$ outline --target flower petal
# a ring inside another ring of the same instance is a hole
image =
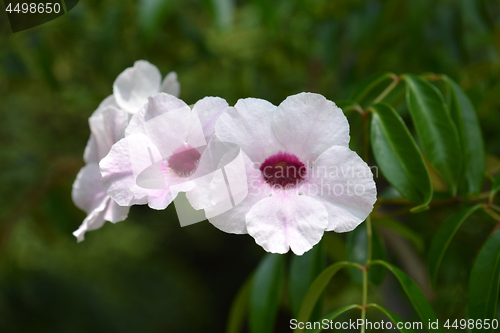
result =
[[[244,154],[241,155],[245,167],[246,177],[248,189],[248,193],[244,199],[238,203],[238,198],[234,198],[236,205],[231,209],[221,214],[209,218],[208,221],[221,230],[228,233],[241,234],[247,233],[247,227],[245,217],[255,204],[264,198],[268,197],[271,191],[269,187],[262,182],[260,174],[260,170],[256,169],[250,159]],[[212,180],[209,179],[205,193],[207,197],[205,201],[203,201],[198,198],[198,205],[202,205],[207,202],[210,202],[210,187]],[[191,200],[191,196],[195,196],[195,190],[198,191],[198,195],[203,198],[202,191],[198,186],[202,184],[197,184],[197,187],[192,191],[187,193],[187,198]],[[232,193],[234,194],[238,195],[238,193]]]
[[[178,97],[180,96],[180,83],[178,82],[178,78],[176,72],[172,71],[172,72],[168,73],[164,79],[162,83],[161,92],[164,92],[172,95]]]
[[[111,94],[102,101],[99,105],[97,109],[94,113],[94,114],[99,112],[101,110],[109,106],[117,108],[120,108],[113,94]]]
[[[300,158],[303,162],[308,161],[314,161],[319,155],[332,146],[343,146],[348,147],[349,141],[349,124],[341,109],[321,95],[312,93],[301,93],[296,95],[290,96],[279,105],[273,117],[273,128],[277,138],[285,147],[285,151],[293,154]]]
[[[84,240],[84,236],[87,231],[96,230],[103,226],[105,222],[104,217],[106,209],[108,204],[111,199],[107,196],[102,199],[96,207],[91,211],[77,230],[72,233],[77,239],[78,243]]]
[[[329,224],[326,231],[334,230],[336,232],[347,232],[352,230],[365,220],[372,210],[376,199],[376,188],[372,172],[368,166],[357,154],[346,147],[335,146],[324,152],[314,163],[313,168],[308,177],[309,183],[302,186],[300,190],[303,194],[308,195],[322,203],[328,211]]]
[[[100,111],[89,118],[89,125],[91,129],[91,132],[94,137],[97,153],[99,160],[106,156],[114,143],[124,137],[124,132],[129,120],[127,112],[112,106],[108,106],[100,109]]]
[[[148,202],[148,196],[157,197],[163,190],[150,190],[142,188],[137,185],[137,178],[141,172],[153,164],[163,159],[158,150],[148,137],[142,134],[134,134],[119,141],[113,146],[109,153],[99,164],[101,170],[103,186],[110,197],[114,199],[120,206],[130,206],[134,204],[144,204]]]
[[[76,206],[83,210],[88,214],[98,206],[107,195],[101,182],[101,175],[98,164],[92,163],[83,167],[79,172],[73,184],[72,191],[72,198]]]
[[[113,223],[116,223],[124,220],[127,218],[130,208],[131,207],[125,206],[121,206],[116,203],[113,199],[110,199],[107,208],[105,212],[104,219]]]
[[[168,112],[175,111],[179,112],[182,110],[188,114],[189,114],[191,110],[187,104],[181,100],[172,95],[161,93],[150,96],[147,100],[147,104],[136,114],[131,118],[129,126],[125,129],[125,137],[134,133],[146,133],[145,124],[149,121]]]
[[[150,141],[158,148],[160,153],[163,158],[168,158],[174,154],[180,152],[179,149],[188,149],[206,145],[200,123],[196,114],[192,113],[188,107],[170,111],[162,114],[144,123],[142,127],[143,131],[142,133],[147,136]],[[190,127],[196,123],[196,130]],[[140,133],[139,130],[133,133]]]
[[[221,141],[235,143],[249,156],[252,161],[261,163],[269,156],[282,150],[283,146],[277,139],[272,128],[272,119],[273,115],[276,110],[276,106],[262,99],[251,98],[239,99],[234,108],[230,108],[221,115],[215,126],[215,132],[217,136]]]
[[[91,133],[87,144],[85,148],[84,155],[84,159],[85,163],[98,163],[104,155],[100,157],[99,154],[98,144],[94,135]],[[90,118],[96,117],[100,117],[101,112],[108,107],[113,107],[119,109],[119,107],[115,100],[114,96],[110,95],[102,101],[98,107],[93,113]]]
[[[195,187],[189,192],[185,194],[192,207],[196,210],[204,209],[212,205],[209,198],[211,184],[215,173],[220,167],[220,162],[228,153],[232,153],[231,149],[238,146],[232,144],[222,143],[214,134],[204,150],[201,154],[196,171],[190,177]]]
[[[84,160],[86,164],[93,163],[99,163],[99,160],[100,161],[98,148],[97,141],[94,135],[91,133],[88,141],[84,151]]]
[[[316,200],[310,197],[298,195],[291,193],[285,192],[265,198],[255,204],[246,216],[248,233],[255,239],[256,243],[262,246],[266,251],[274,253],[286,253],[290,248],[296,255],[300,255],[309,250],[320,241],[327,226],[328,222],[328,214],[324,206]]]
[[[208,143],[210,139],[215,131],[215,125],[221,114],[225,111],[229,109],[229,105],[223,98],[215,97],[206,97],[195,103],[192,110],[197,112],[202,126],[206,141]]]
[[[150,192],[148,196],[148,206],[153,209],[158,210],[162,210],[166,208],[173,200],[177,195],[175,192],[175,196],[171,193],[170,189],[166,189],[164,190],[150,190]]]
[[[119,106],[130,113],[134,114],[140,110],[147,102],[148,97],[160,91],[161,75],[157,67],[148,62],[143,60],[140,60],[135,62],[133,67],[128,68],[118,76],[113,85],[113,94]]]

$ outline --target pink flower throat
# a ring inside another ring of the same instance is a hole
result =
[[[183,177],[188,177],[192,175],[196,171],[201,154],[194,148],[181,147],[175,151],[173,155],[168,158],[168,165],[178,176]]]
[[[295,155],[284,152],[280,152],[267,158],[259,168],[265,181],[271,186],[275,187],[276,186],[283,188],[290,188],[302,182],[306,175],[307,171],[305,166]]]

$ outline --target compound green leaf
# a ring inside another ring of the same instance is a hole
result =
[[[428,171],[421,153],[404,122],[394,109],[388,104],[380,103],[372,106],[373,114],[371,124],[371,143],[373,152],[379,168],[388,181],[401,195],[410,200],[423,207],[427,206],[432,198],[432,185]]]
[[[407,103],[410,113],[424,152],[430,162],[441,175],[451,191],[452,195],[456,195],[458,183],[461,176],[462,164],[462,156],[457,128],[452,120],[449,112],[441,94],[433,85],[418,76],[410,75],[404,75],[403,79],[406,83],[407,91]]]
[[[459,85],[448,77],[443,77],[447,85],[450,92],[450,112],[452,119],[457,127],[464,159],[464,181],[468,193],[477,194],[481,191],[483,183],[483,178],[485,167],[485,156],[484,143],[478,118],[475,110],[471,102],[468,97]]]

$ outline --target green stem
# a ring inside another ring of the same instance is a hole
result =
[[[372,232],[371,215],[369,215],[366,220],[367,236],[368,245],[367,252],[367,258],[366,267],[368,267],[372,257]]]
[[[383,100],[392,90],[396,87],[400,80],[398,76],[393,74],[392,77],[393,78],[393,82],[376,98],[373,102],[373,104],[376,104]]]
[[[362,301],[361,314],[361,318],[363,321],[363,325],[361,329],[361,333],[365,333],[366,314],[368,295],[368,268],[370,264],[372,253],[372,235],[371,216],[369,215],[365,221],[367,230],[367,260],[364,267],[362,271],[363,283]],[[369,163],[369,147],[370,143],[369,138],[369,133],[368,122],[369,112],[365,112],[363,116],[363,132],[364,136],[363,149],[364,159],[366,163]],[[380,96],[376,98],[375,103],[384,98],[395,86],[393,81],[389,87],[384,90]],[[396,83],[397,75],[395,80]]]
[[[368,284],[368,273],[367,268],[368,270],[368,264],[365,268],[362,273],[363,275],[363,290],[362,301],[361,314],[361,318],[363,321],[363,325],[361,328],[361,333],[365,333],[366,314],[367,304]]]
[[[429,81],[437,81],[442,80],[442,75],[437,74],[433,73],[427,73],[423,75],[422,74],[422,78]]]
[[[495,210],[500,213],[500,207],[493,204],[490,204],[489,207]]]
[[[351,105],[343,109],[345,112],[350,111],[354,111],[358,112],[361,116],[363,116],[365,115],[365,111],[358,105]]]
[[[497,214],[492,210],[490,208],[484,207],[484,211],[494,219],[495,221],[500,222],[500,215]]]
[[[364,268],[362,272],[363,285],[362,298],[361,317],[364,323],[366,322],[366,312],[368,301],[367,303],[368,297],[368,270],[370,265],[372,253],[372,233],[371,216],[368,216],[365,222],[367,230],[367,260]],[[361,333],[365,333],[365,323],[361,329]]]

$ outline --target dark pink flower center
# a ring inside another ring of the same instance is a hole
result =
[[[181,147],[175,151],[173,155],[168,158],[168,165],[178,176],[183,177],[188,177],[192,175],[196,171],[201,154],[194,148]]]
[[[305,166],[295,155],[284,152],[280,152],[267,158],[259,168],[265,181],[272,186],[277,186],[283,188],[290,188],[300,183],[304,180],[307,171]]]

